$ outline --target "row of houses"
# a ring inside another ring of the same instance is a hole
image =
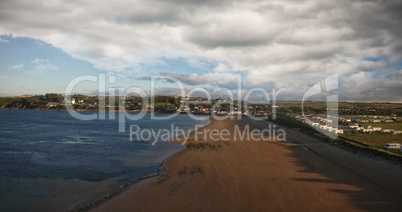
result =
[[[384,116],[366,116],[363,115],[359,116],[340,116],[338,120],[344,123],[358,122],[363,123],[392,123],[396,121],[401,121],[400,119],[396,117]]]
[[[392,129],[385,129],[381,127],[373,127],[370,125],[360,125],[357,123],[352,123],[348,125],[349,130],[353,132],[369,133],[374,132],[388,134],[402,134],[402,131],[400,131]]]
[[[303,123],[308,124],[314,127],[315,128],[326,131],[332,133],[339,134],[343,134],[345,130],[337,128],[338,124],[336,118],[337,117],[328,116],[324,117],[319,115],[315,116],[307,115],[309,116],[308,119],[305,119],[305,118],[298,115],[290,115],[290,117],[294,118],[299,121]]]
[[[344,132],[344,130],[342,129],[337,128],[339,127],[333,126],[329,126],[325,124],[321,124],[316,122],[310,122],[306,121],[303,123],[306,123],[316,128],[320,128],[319,129],[327,131],[332,133],[339,134],[343,134]]]

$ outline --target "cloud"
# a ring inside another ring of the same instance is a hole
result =
[[[19,70],[23,68],[25,66],[22,64],[15,64],[17,65],[10,66],[9,69],[15,70]]]
[[[251,0],[247,1],[194,1],[172,0],[127,1],[119,0],[100,4],[93,1],[78,2],[72,1],[63,1],[37,2],[18,0],[8,0],[0,2],[0,31],[15,36],[36,38],[62,50],[73,57],[89,62],[96,68],[129,76],[146,74],[149,68],[167,59],[184,58],[191,66],[206,70],[204,74],[188,73],[184,75],[174,75],[190,85],[210,83],[232,83],[230,72],[242,72],[249,86],[263,86],[279,84],[286,84],[292,91],[308,87],[308,82],[339,72],[341,79],[346,79],[359,73],[368,73],[371,77],[374,72],[388,73],[400,63],[402,52],[402,1],[372,0],[349,1],[345,0],[333,1],[304,0],[268,1]],[[388,61],[364,61],[368,57],[386,57]],[[393,87],[385,87],[384,90],[377,90],[374,95],[381,96]],[[288,82],[301,82],[304,86]],[[344,86],[348,86],[350,81],[346,80]],[[213,69],[204,63],[213,64]],[[384,78],[386,83],[392,79]]]
[[[236,83],[237,81],[237,76],[236,74],[228,73],[208,73],[200,75],[196,74],[192,74],[188,75],[180,74],[162,73],[162,75],[167,76],[171,76],[177,79],[182,82],[183,82],[189,85],[211,84],[223,84],[221,85],[232,83]]]
[[[201,91],[200,87],[195,88],[189,87],[184,87],[184,92],[187,97],[191,93],[190,97],[201,97],[206,98],[210,97],[212,99],[220,98],[225,99],[237,99],[237,90],[223,89],[217,89],[201,87],[203,91]],[[155,88],[155,95],[174,95],[181,96],[181,92],[182,90],[178,88],[166,87],[157,87],[159,88]],[[253,93],[249,98],[248,100],[261,100],[262,98],[257,99],[258,93]],[[246,92],[242,90],[243,94],[243,98]]]
[[[38,58],[32,61],[35,65],[33,69],[31,70],[26,71],[25,73],[29,75],[37,75],[42,76],[54,73],[60,71],[60,69],[56,66],[50,63],[51,62],[47,59],[40,59]]]
[[[346,100],[363,101],[381,101],[398,102],[402,102],[402,98],[400,94],[402,87],[402,70],[397,71],[393,71],[387,74],[375,72],[361,72],[355,73],[346,79],[343,85],[340,89],[341,97]],[[381,93],[381,95],[377,94]]]
[[[226,72],[230,71],[230,68],[224,64],[222,63],[218,63],[220,64],[213,69],[213,70],[219,72]]]
[[[168,79],[171,77],[179,81],[188,85],[193,85],[214,84],[218,84],[223,85],[232,83],[236,83],[238,79],[238,75],[237,74],[229,73],[208,73],[200,75],[196,74],[184,75],[186,74],[179,74],[163,72],[158,77],[163,80],[168,81],[172,81]],[[146,80],[148,81],[152,79],[151,77],[138,77],[134,79],[141,80]],[[166,78],[162,77],[166,76]]]

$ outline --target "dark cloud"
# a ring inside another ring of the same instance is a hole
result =
[[[184,74],[163,73],[162,75],[175,77],[187,85],[230,85],[238,71],[244,71],[248,86],[286,85],[291,90],[300,91],[307,87],[297,85],[298,79],[310,78],[312,80],[338,72],[344,82],[345,97],[360,99],[373,96],[382,97],[396,95],[395,91],[400,85],[394,78],[400,78],[391,74],[402,58],[402,1],[376,0],[338,1],[298,0],[276,1],[220,1],[210,0],[202,1],[168,0],[128,1],[120,0],[109,2],[96,3],[85,1],[49,1],[39,2],[19,0],[5,0],[0,2],[0,29],[3,33],[39,39],[60,49],[75,58],[89,62],[96,68],[124,75],[130,75],[129,71],[140,72],[142,77],[147,74],[148,68],[160,63],[160,58],[174,59],[181,58],[197,61],[212,61],[211,64],[227,64],[228,68],[216,67],[201,74],[188,73]],[[366,89],[367,85],[349,81],[348,78],[366,75],[360,73],[366,73],[374,83],[378,76],[378,89]],[[386,58],[387,62],[382,61],[370,62],[362,58]],[[388,75],[392,77],[381,77]]]
[[[168,78],[173,78],[184,84],[189,85],[215,84],[219,84],[223,85],[236,83],[237,81],[237,76],[236,74],[228,73],[209,73],[201,75],[195,74],[188,75],[184,74],[179,74],[163,72],[158,76],[162,77],[157,80],[162,80],[166,82],[174,82]],[[148,81],[152,80],[152,77],[151,77],[145,76],[147,77],[137,77],[133,79],[139,80],[143,80]],[[162,78],[165,77],[167,78]]]

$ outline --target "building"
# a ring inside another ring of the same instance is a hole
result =
[[[357,123],[352,123],[354,124],[349,124],[349,127],[352,128],[358,128],[359,126],[359,124]]]
[[[342,129],[332,129],[329,131],[337,134],[343,134],[344,132],[344,130]]]
[[[380,127],[372,127],[373,132],[374,131],[378,131],[377,132],[382,130],[382,128]]]
[[[58,102],[48,102],[46,105],[47,108],[55,107],[60,105],[60,103]]]
[[[393,135],[400,134],[402,134],[402,131],[397,131],[395,130],[391,132]]]
[[[397,143],[386,143],[384,146],[384,148],[389,149],[400,149],[401,148],[401,144]]]
[[[383,129],[379,132],[384,133],[390,133],[394,131],[393,129]]]
[[[70,102],[69,102],[67,97],[65,98],[64,99],[65,104],[70,105]],[[74,105],[76,103],[74,98],[72,98],[71,101],[71,105]]]
[[[365,133],[372,132],[372,129],[368,129],[364,128],[359,131]]]

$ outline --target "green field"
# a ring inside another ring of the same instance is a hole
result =
[[[384,147],[385,143],[398,143],[402,144],[402,134],[393,135],[389,134],[379,134],[357,133],[348,133],[350,132],[340,135],[339,141],[349,143],[353,143],[360,148],[363,146],[363,151],[367,151],[366,146],[370,147],[373,149],[379,149],[373,151],[383,152],[390,152],[398,154],[398,155],[402,155],[402,153],[397,149],[386,150]],[[291,118],[286,116],[278,115],[277,119],[274,122],[280,125],[284,125],[293,128],[299,128],[304,133],[319,137],[324,140],[332,142],[331,139],[327,139],[308,125],[298,122]],[[364,144],[359,146],[359,143]],[[399,123],[392,123],[395,124],[401,124]]]
[[[339,115],[375,115],[388,116],[396,114],[398,116],[402,116],[402,104],[398,103],[376,103],[354,102],[338,102]],[[278,101],[277,104],[279,107],[278,112],[289,113],[300,113],[302,110],[301,105],[301,101]],[[308,100],[304,102],[303,108],[305,112],[322,114],[326,112],[327,104],[325,101],[308,101]]]
[[[163,107],[171,106],[173,104],[169,103],[161,102],[156,102],[155,101],[154,106]]]
[[[374,103],[354,102],[338,102],[338,106],[339,108],[360,107],[391,107],[402,108],[402,104],[398,103]],[[303,106],[311,107],[317,109],[325,109],[327,105],[328,104],[324,101],[305,101]],[[280,106],[287,107],[295,106],[300,107],[301,105],[301,101],[279,101],[276,103]]]
[[[395,135],[385,134],[376,134],[356,133],[348,133],[344,135],[347,138],[359,141],[363,143],[367,144],[372,147],[381,149],[385,149],[384,147],[385,143],[398,143],[402,144],[402,134]],[[389,151],[397,153],[402,154],[399,150],[389,150]]]
[[[3,108],[12,103],[16,101],[21,101],[21,98],[19,97],[0,97],[0,108]]]

